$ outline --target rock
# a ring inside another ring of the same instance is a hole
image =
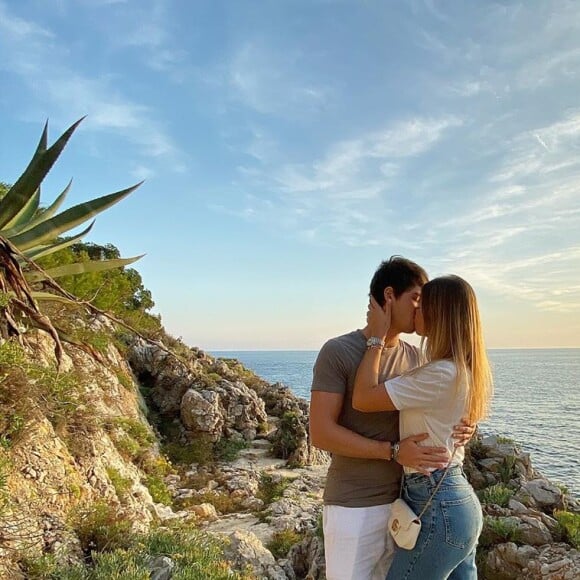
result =
[[[481,444],[485,447],[493,447],[497,446],[498,442],[498,438],[497,435],[493,435],[489,436],[486,436],[481,439]]]
[[[288,560],[291,565],[292,570],[295,574],[297,578],[307,578],[310,580],[323,580],[325,577],[324,543],[322,539],[314,535],[306,538],[301,542],[291,548],[288,555]]]
[[[538,555],[538,551],[530,546],[524,546],[518,547],[514,542],[509,542],[494,546],[489,552],[486,559],[486,577],[495,578],[503,580],[519,580],[526,577],[523,572],[530,560]]]
[[[206,390],[199,391],[190,388],[185,393],[181,402],[180,413],[181,419],[186,428],[196,433],[202,433],[208,435],[210,441],[217,442],[221,437],[223,428],[225,421],[222,410],[219,403],[219,394]]]
[[[513,498],[511,498],[508,504],[508,508],[516,514],[528,513],[528,509],[525,505],[518,501]]]
[[[175,563],[167,556],[158,556],[150,561],[148,565],[150,572],[150,580],[168,580],[171,578],[173,569],[175,567]]]
[[[244,531],[235,531],[229,537],[230,543],[225,549],[225,557],[232,563],[232,567],[236,570],[241,570],[247,567],[252,571],[256,578],[272,580],[287,580],[287,576],[283,570],[276,562],[270,551],[266,549],[256,536],[252,532]]]
[[[521,517],[522,523],[519,524],[518,529],[520,536],[520,542],[533,546],[540,546],[552,542],[553,539],[547,527],[539,520],[535,518],[523,515]]]
[[[502,464],[502,460],[497,458],[487,458],[481,460],[477,463],[483,468],[481,469],[488,472],[498,473]]]
[[[154,506],[156,516],[162,521],[164,521],[187,518],[190,514],[186,511],[174,512],[170,507],[162,504],[156,503]]]
[[[201,519],[208,521],[214,521],[218,519],[218,515],[216,509],[212,504],[208,503],[201,503],[203,504],[194,505],[189,508],[191,512],[192,512]]]
[[[556,486],[545,479],[535,479],[525,483],[522,487],[522,491],[530,495],[533,499],[536,505],[542,508],[552,509],[560,505],[562,500],[562,491]]]

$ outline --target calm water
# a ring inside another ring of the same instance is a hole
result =
[[[495,381],[495,395],[490,419],[481,425],[482,430],[502,434],[519,442],[524,450],[531,452],[533,465],[552,480],[566,485],[577,498],[580,493],[580,349],[508,349],[502,350],[490,350],[489,355],[493,366]],[[269,382],[281,382],[289,386],[297,395],[308,399],[313,366],[318,351],[229,351],[211,353],[217,356],[235,357]]]

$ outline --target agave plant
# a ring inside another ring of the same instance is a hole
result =
[[[11,242],[26,257],[33,260],[66,247],[78,241],[92,229],[94,220],[79,234],[63,239],[59,236],[86,222],[92,217],[112,206],[135,190],[141,183],[128,188],[75,206],[59,214],[57,212],[63,203],[70,189],[71,182],[47,209],[40,209],[40,185],[60,155],[73,133],[80,123],[82,119],[72,125],[51,147],[47,149],[48,126],[46,125],[32,159],[24,172],[0,202],[0,236]],[[130,264],[142,256],[133,258],[112,260],[103,260],[73,264],[45,273],[54,278],[85,272],[119,267]],[[38,271],[28,276],[32,280],[39,280],[42,276]]]
[[[55,295],[30,291],[29,283],[92,271],[103,270],[125,266],[138,260],[141,256],[125,259],[99,260],[70,264],[45,271],[34,265],[34,260],[77,242],[90,231],[94,224],[94,220],[79,233],[63,239],[62,235],[85,223],[94,216],[107,209],[134,191],[141,183],[120,191],[85,202],[57,214],[70,189],[70,183],[51,205],[45,208],[40,207],[40,185],[60,155],[82,118],[64,132],[52,146],[48,147],[48,124],[46,124],[36,150],[27,168],[0,201],[0,290],[9,300],[4,300],[0,305],[4,310],[4,319],[8,324],[2,328],[2,335],[18,334],[19,330],[8,304],[13,304],[16,308],[54,336],[55,332],[47,318],[41,314],[34,299],[55,299]]]

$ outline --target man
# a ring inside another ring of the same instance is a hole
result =
[[[415,312],[419,305],[421,289],[428,279],[426,272],[416,263],[395,255],[381,264],[372,279],[370,289],[372,295],[381,305],[385,304],[387,295],[392,297],[392,322],[385,344],[375,337],[371,337],[367,327],[329,340],[321,349],[314,367],[310,409],[310,435],[312,444],[331,453],[332,459],[328,472],[324,495],[323,525],[325,542],[327,580],[384,580],[393,557],[394,545],[387,526],[390,505],[399,494],[402,464],[424,472],[445,467],[448,460],[446,449],[418,445],[428,434],[418,434],[399,441],[399,412],[359,413],[352,408],[352,393],[356,371],[367,348],[382,348],[380,381],[402,374],[420,364],[419,348],[400,340],[399,334],[413,332]],[[464,444],[473,434],[474,427],[462,425],[456,427],[455,436]]]

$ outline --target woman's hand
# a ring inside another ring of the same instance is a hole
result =
[[[472,438],[476,432],[477,428],[477,424],[471,424],[467,418],[462,418],[461,424],[455,426],[452,435],[455,440],[455,447],[463,446],[467,444]]]
[[[375,299],[371,295],[367,315],[367,322],[369,329],[370,336],[385,338],[389,330],[391,323],[391,310],[392,302],[390,297],[387,298],[384,307],[381,307]]]

